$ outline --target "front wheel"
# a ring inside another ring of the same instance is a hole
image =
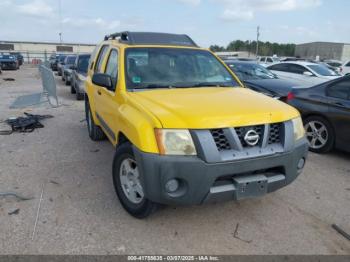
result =
[[[145,218],[157,210],[158,204],[155,203],[149,200],[145,197],[144,190],[140,179],[140,175],[138,165],[133,153],[132,145],[128,142],[126,142],[118,146],[114,157],[113,166],[113,181],[116,193],[122,205],[127,212],[131,215],[137,218]]]
[[[332,127],[328,120],[324,119],[323,117],[315,116],[311,116],[306,118],[304,122],[305,131],[306,133],[306,137],[309,143],[309,150],[316,153],[326,153],[333,149],[335,139],[335,135]]]

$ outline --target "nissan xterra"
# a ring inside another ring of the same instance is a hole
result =
[[[87,125],[90,138],[95,141],[107,137],[116,148],[113,164],[113,181],[116,192],[123,207],[133,216],[140,218],[148,216],[161,204],[170,205],[190,205],[229,200],[237,200],[265,195],[289,184],[300,174],[304,166],[308,148],[301,119],[297,110],[286,104],[245,88],[240,81],[219,58],[207,49],[200,48],[186,35],[181,35],[158,33],[122,32],[106,36],[104,41],[96,47],[91,57],[87,76],[85,102]]]

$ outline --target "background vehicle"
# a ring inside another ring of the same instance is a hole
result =
[[[66,85],[70,85],[71,79],[72,67],[73,69],[76,59],[77,55],[68,55],[65,59],[64,63],[61,68],[62,72],[62,81],[64,81]]]
[[[277,75],[279,78],[292,81],[301,86],[311,86],[328,81],[334,79],[339,78],[340,75],[333,71],[327,68],[326,66],[314,63],[303,61],[299,61],[295,62],[284,62],[268,66],[267,68]]]
[[[84,97],[85,91],[85,84],[88,68],[90,58],[91,54],[78,54],[71,75],[71,92],[72,94],[76,93],[76,99],[81,101]]]
[[[235,200],[260,196],[274,191],[291,183],[302,172],[307,154],[307,144],[301,119],[297,110],[286,104],[243,87],[239,80],[220,59],[207,49],[200,48],[186,35],[135,32],[123,32],[106,36],[104,41],[97,46],[91,57],[86,83],[85,105],[87,125],[90,138],[95,141],[107,137],[116,148],[112,171],[115,190],[122,205],[132,215],[139,218],[146,217],[154,211],[159,204],[172,205],[188,205],[201,204],[214,201]]]
[[[344,75],[346,75],[350,74],[350,60],[346,62],[342,65],[341,69],[341,73]]]
[[[350,152],[350,76],[346,76],[341,78],[324,83],[308,89],[304,89],[294,90],[292,95],[288,101],[289,104],[295,107],[301,112],[304,122],[307,138],[309,142],[311,151],[319,153],[324,153],[329,151],[334,147]]]
[[[224,61],[230,68],[247,87],[255,91],[260,92],[269,96],[285,101],[292,88],[297,86],[293,82],[286,80],[279,79],[278,76],[273,73],[264,67],[258,64],[249,62],[235,61]]]
[[[324,60],[322,63],[326,65],[331,69],[336,71],[336,72],[340,74],[342,73],[342,68],[341,70],[342,63],[341,61],[333,60]]]
[[[23,55],[19,52],[11,52],[10,54],[14,55],[15,56],[16,56],[19,66],[21,66],[23,64],[24,60],[24,59]]]
[[[15,70],[19,69],[19,64],[16,56],[13,55],[9,53],[3,53],[5,52],[1,53],[0,54],[0,64],[2,69],[5,70],[5,69],[10,70]]]
[[[280,59],[278,57],[270,56],[264,56],[262,57],[258,57],[258,63],[265,67],[272,64],[280,62]]]
[[[58,76],[62,76],[63,72],[63,67],[65,60],[65,59],[67,55],[59,55],[57,62],[57,72]]]

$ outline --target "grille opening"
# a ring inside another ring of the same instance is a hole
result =
[[[226,150],[230,150],[231,148],[231,147],[224,133],[223,129],[214,129],[210,131],[212,135],[218,150],[221,151]]]
[[[235,130],[240,141],[242,146],[244,147],[248,147],[249,145],[245,142],[244,137],[246,133],[250,130],[255,130],[259,136],[260,138],[260,140],[258,144],[256,146],[261,145],[264,132],[264,125],[259,125],[255,126],[241,127],[236,127]]]
[[[272,144],[279,143],[281,142],[280,136],[281,138],[281,123],[273,123],[275,124],[270,124],[270,128],[269,135],[268,144]]]

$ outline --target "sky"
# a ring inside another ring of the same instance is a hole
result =
[[[0,0],[0,41],[36,41],[59,42],[59,33],[62,27],[63,42],[70,43],[99,43],[105,34],[122,31],[144,31],[178,33],[184,33],[190,35],[198,45],[208,47],[213,44],[226,46],[231,40],[255,40],[257,27],[260,26],[260,41],[266,41],[284,43],[303,43],[315,41],[345,42],[350,44],[350,0],[344,0],[72,0]]]

